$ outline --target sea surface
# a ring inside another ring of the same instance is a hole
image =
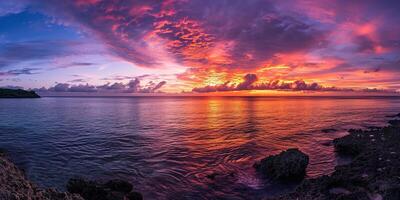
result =
[[[83,177],[91,179],[103,179],[120,178],[131,182],[136,190],[142,193],[146,199],[258,199],[263,196],[272,196],[291,189],[292,185],[274,183],[256,173],[252,166],[254,162],[268,155],[275,154],[288,148],[296,147],[310,155],[310,164],[307,170],[307,178],[331,173],[336,165],[343,161],[336,157],[330,140],[345,135],[350,128],[367,128],[371,126],[383,126],[389,118],[384,116],[400,113],[400,98],[371,98],[295,97],[165,97],[77,98],[46,97],[39,99],[0,99],[0,148],[6,149],[13,160],[26,171],[28,178],[45,187],[56,187],[64,191],[68,179],[72,177]],[[215,179],[206,178],[211,174],[216,174]]]

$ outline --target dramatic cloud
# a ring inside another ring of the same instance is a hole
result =
[[[242,67],[252,68],[257,67],[275,54],[296,51],[302,51],[311,48],[324,37],[324,32],[310,23],[298,20],[294,17],[279,12],[273,2],[261,0],[242,1],[238,0],[222,0],[217,2],[209,0],[195,1],[139,1],[135,0],[123,1],[110,0],[106,1],[70,1],[60,4],[53,0],[38,2],[32,1],[35,8],[57,18],[65,23],[74,24],[101,40],[111,52],[125,60],[132,62],[144,67],[160,67],[172,62],[183,65],[196,66],[213,65],[233,68]]]
[[[58,39],[44,39],[42,34],[32,34],[26,39],[15,37],[5,31],[0,33],[0,67],[2,75],[12,75],[12,71],[22,66],[33,68],[31,62],[44,60],[55,64],[47,68],[62,70],[78,70],[71,67],[80,68],[98,65],[108,69],[107,74],[99,75],[100,71],[93,72],[99,80],[90,79],[92,85],[96,81],[123,81],[124,83],[111,83],[95,87],[95,90],[112,91],[153,92],[165,84],[152,82],[139,87],[135,80],[125,83],[140,74],[152,74],[159,75],[168,70],[168,75],[177,78],[168,82],[169,91],[177,92],[192,89],[197,92],[269,89],[322,91],[336,89],[323,86],[334,85],[338,88],[347,88],[358,91],[364,88],[377,88],[381,90],[395,90],[400,88],[399,80],[400,72],[400,25],[400,2],[392,0],[377,1],[373,0],[359,1],[331,0],[312,1],[290,0],[189,0],[72,0],[61,3],[57,0],[20,0],[15,3],[0,3],[0,18],[12,15],[35,13],[45,16],[46,22],[43,26],[58,26],[60,31],[56,34],[46,30],[45,33]],[[75,56],[80,58],[91,53],[95,54],[100,58],[106,56],[113,60],[108,63],[95,59],[66,59],[61,62],[52,62],[62,57]],[[110,62],[120,62],[133,67],[135,71],[143,71],[133,75],[121,72],[127,68],[111,65]],[[86,49],[81,47],[86,40],[105,48],[98,52],[96,48]],[[4,28],[12,27],[12,21],[4,24]],[[64,29],[72,30],[66,38]],[[85,83],[76,78],[75,83]],[[318,83],[307,83],[299,80],[304,80]],[[2,35],[6,36],[3,42]]]
[[[332,87],[326,87],[322,86],[317,83],[307,83],[302,80],[298,80],[291,82],[287,82],[279,80],[272,80],[267,82],[257,83],[256,82],[258,78],[255,74],[248,74],[244,76],[244,77],[242,82],[236,83],[227,82],[223,84],[214,85],[210,85],[202,87],[197,87],[192,89],[193,92],[201,93],[214,92],[236,91],[247,90],[273,90],[296,91],[353,91],[353,89],[340,88]],[[379,92],[382,90],[374,89],[366,89],[363,91],[374,91]]]

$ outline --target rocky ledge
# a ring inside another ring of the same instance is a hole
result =
[[[81,195],[85,200],[143,200],[141,193],[132,191],[133,187],[129,182],[122,180],[117,179],[108,181],[103,183],[102,182],[85,180],[80,178],[75,179],[71,179],[68,181],[67,188],[68,192]]]
[[[0,88],[0,98],[40,98],[40,96],[33,91],[28,91],[20,89],[6,89]]]
[[[306,173],[306,169],[309,162],[309,157],[305,154],[297,149],[289,149],[284,151],[277,155],[269,156],[254,164],[254,166],[257,170],[265,176],[277,180],[287,181],[294,180],[300,180],[304,177]]]
[[[62,192],[52,189],[43,189],[38,187],[29,181],[21,170],[16,167],[0,150],[0,199],[3,200],[83,200],[83,198],[78,195]]]
[[[366,130],[350,130],[348,135],[334,140],[333,143],[336,151],[339,156],[345,155],[353,158],[351,163],[346,165],[337,166],[333,174],[313,179],[306,179],[298,186],[294,192],[273,199],[276,200],[286,200],[290,199],[303,200],[330,200],[400,200],[400,194],[400,120],[390,120],[388,126],[380,128],[376,127]]]
[[[6,156],[4,152],[0,148],[0,200],[142,200],[143,198],[139,192],[132,191],[133,187],[130,183],[119,179],[111,180],[103,183],[95,181],[90,181],[78,178],[79,179],[71,179],[68,181],[67,188],[68,192],[61,192],[54,189],[44,189],[37,186],[27,179],[23,171],[17,168]]]

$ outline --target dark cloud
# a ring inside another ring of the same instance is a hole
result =
[[[125,91],[126,87],[126,85],[122,83],[114,83],[112,84],[109,83],[96,87],[101,90],[117,91]]]
[[[80,79],[74,79],[67,82],[73,83],[77,83],[82,82],[80,83],[85,82],[86,82],[86,79],[78,78]]]
[[[79,67],[92,66],[96,65],[96,63],[86,62],[73,62],[71,63],[70,63],[62,65],[58,65],[55,69],[62,68]]]
[[[236,86],[237,91],[238,90],[248,90],[252,88],[253,82],[254,84],[257,80],[258,79],[256,75],[254,74],[247,74],[246,76],[245,74],[244,81],[240,83]]]
[[[154,82],[150,82],[144,86],[141,86],[140,81],[138,78],[135,79],[126,84],[122,83],[115,82],[117,83],[109,83],[102,85],[96,86],[87,84],[83,84],[73,85],[66,83],[57,83],[55,86],[47,88],[42,87],[34,90],[40,92],[86,92],[109,93],[152,93],[159,92],[159,89],[167,83],[164,80],[156,84]]]
[[[22,69],[17,69],[11,70],[4,72],[0,72],[0,76],[12,76],[27,75],[38,74],[41,69],[39,68],[24,68]]]
[[[81,42],[65,40],[41,40],[39,41],[33,41],[13,42],[5,43],[0,46],[0,69],[16,65],[20,63],[27,62],[42,60],[47,60],[66,56],[87,54],[91,52],[87,52],[80,46],[85,45]],[[60,66],[61,67],[81,66],[85,66],[92,65],[92,63],[80,62],[76,62]]]
[[[119,81],[133,79],[137,77],[130,76],[116,75],[117,76],[106,77],[101,79],[101,80],[110,81]]]
[[[160,83],[156,84],[152,82],[151,82],[144,87],[145,88],[140,89],[141,93],[153,93],[157,90],[161,88],[162,86],[166,84],[166,81],[161,81],[163,82],[158,82]]]

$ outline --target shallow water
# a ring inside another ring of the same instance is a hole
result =
[[[344,135],[349,128],[362,128],[385,125],[387,120],[386,115],[400,113],[400,98],[317,98],[229,97],[190,97],[138,97],[134,98],[52,98],[30,99],[0,99],[0,148],[7,149],[15,162],[25,170],[29,178],[43,186],[57,187],[63,190],[66,182],[70,177],[79,176],[95,179],[121,178],[132,182],[136,190],[144,194],[145,199],[257,199],[263,196],[274,195],[291,187],[273,184],[267,180],[259,178],[252,167],[253,163],[267,155],[274,154],[291,147],[297,147],[311,156],[310,164],[307,170],[307,176],[312,177],[331,173],[338,161],[329,142],[334,138]],[[206,176],[212,173],[217,173],[215,180],[210,180]],[[333,128],[339,131],[325,133],[321,130]]]

